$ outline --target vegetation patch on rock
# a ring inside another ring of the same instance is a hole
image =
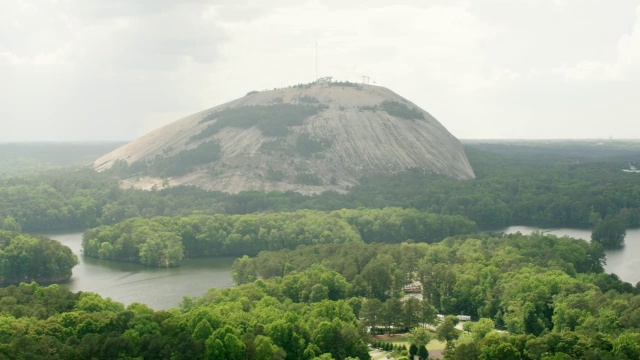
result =
[[[406,105],[395,101],[385,100],[380,105],[381,109],[386,112],[390,115],[401,118],[410,120],[417,119],[424,119],[424,114],[420,110],[413,108],[409,107]]]
[[[181,176],[186,174],[193,170],[196,166],[206,164],[217,161],[220,157],[220,146],[218,142],[212,140],[200,144],[192,149],[184,150],[176,154],[169,156],[156,156],[155,160],[139,161],[129,165],[125,160],[117,160],[109,171],[119,176],[146,175],[161,177]]]
[[[204,123],[216,120],[214,124],[210,125],[200,132],[191,138],[192,141],[207,138],[226,127],[245,128],[257,126],[265,136],[284,136],[288,134],[288,127],[302,125],[305,119],[318,113],[327,107],[297,104],[279,103],[265,106],[261,105],[226,109],[213,112],[203,118],[199,123]]]

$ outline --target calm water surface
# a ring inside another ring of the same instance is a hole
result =
[[[625,239],[625,245],[623,249],[609,250],[606,251],[606,260],[605,271],[608,273],[615,273],[624,281],[628,282],[634,285],[640,281],[640,229],[628,229]],[[583,239],[590,241],[591,237],[591,230],[587,229],[572,229],[568,228],[546,229],[524,226],[512,226],[499,231],[507,233],[514,233],[519,231],[523,234],[529,234],[534,231],[540,231],[558,236],[566,236]]]
[[[201,296],[211,287],[221,288],[232,287],[231,266],[234,258],[196,259],[185,260],[178,268],[156,268],[135,264],[90,258],[81,255],[81,245],[82,233],[47,234],[45,235],[70,247],[79,259],[79,263],[73,270],[73,277],[64,285],[73,291],[94,292],[127,305],[136,302],[144,303],[156,310],[168,309],[177,306],[184,296]],[[606,251],[607,263],[605,267],[606,272],[617,274],[622,280],[635,284],[640,281],[640,229],[632,229],[627,231],[624,249]],[[588,240],[591,235],[591,230],[562,228],[558,229],[545,229],[523,226],[514,226],[499,230],[507,233],[520,232],[527,235],[536,230],[559,236],[566,236]]]
[[[69,233],[67,234],[48,234],[44,236],[54,239],[71,248],[74,253],[78,255],[79,263],[73,270],[73,274],[70,280],[64,284],[72,291],[94,292],[104,297],[109,297],[126,305],[136,302],[143,303],[156,310],[162,310],[176,307],[182,300],[184,296],[201,296],[211,287],[221,288],[232,287],[231,266],[234,258],[187,259],[179,267],[169,268],[158,268],[129,263],[97,259],[81,256],[81,249],[82,233]]]

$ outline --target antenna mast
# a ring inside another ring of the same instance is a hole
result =
[[[318,42],[316,39],[316,61],[315,78],[317,81],[318,77]]]

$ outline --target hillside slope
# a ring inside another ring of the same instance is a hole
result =
[[[123,186],[147,189],[183,185],[192,185],[207,189],[235,193],[245,190],[274,191],[295,191],[308,194],[330,190],[343,192],[363,175],[382,172],[387,173],[416,169],[460,179],[474,179],[474,173],[458,140],[428,113],[386,88],[348,83],[302,85],[276,90],[250,93],[239,99],[186,117],[149,133],[94,161],[94,168],[99,171],[111,169],[123,177]]]

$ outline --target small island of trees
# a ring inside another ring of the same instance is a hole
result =
[[[615,218],[613,218],[597,222],[593,230],[591,240],[600,244],[607,249],[612,249],[624,247],[624,240],[626,236],[626,230],[624,222]]]

